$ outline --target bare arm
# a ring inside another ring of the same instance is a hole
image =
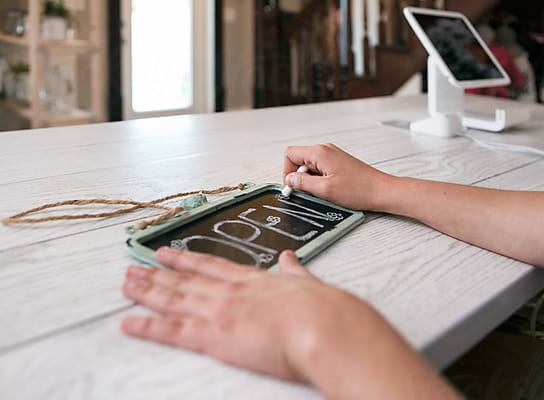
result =
[[[475,187],[407,178],[398,178],[393,181],[390,195],[382,211],[413,217],[447,234],[472,244],[544,268],[544,192],[510,191]]]
[[[287,149],[284,170],[284,179],[294,188],[310,192],[318,196],[347,207],[392,213],[412,217],[447,234],[472,244],[544,268],[544,192],[510,191],[474,187],[419,179],[395,177],[376,170],[331,144],[306,147],[291,147]],[[306,164],[315,175],[293,173],[298,165]]]

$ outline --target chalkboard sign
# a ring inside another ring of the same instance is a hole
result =
[[[165,228],[159,227],[147,234],[137,234],[129,244],[129,250],[138,257],[155,264],[154,259],[143,257],[142,250],[154,251],[163,246],[218,255],[239,263],[268,268],[276,264],[279,254],[287,248],[296,251],[300,258],[308,259],[361,222],[364,217],[361,212],[351,211],[305,194],[294,192],[288,199],[281,195],[281,187],[277,185],[264,185],[227,199],[217,204],[205,206],[193,211],[187,216]]]

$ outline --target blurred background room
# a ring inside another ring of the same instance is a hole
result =
[[[378,96],[418,94],[426,90],[426,53],[413,34],[402,15],[402,7],[415,6],[460,11],[474,23],[512,79],[510,87],[486,89],[477,93],[532,102],[542,102],[542,79],[544,75],[544,1],[533,0],[229,0],[0,0],[0,131],[82,124],[158,116],[248,109]]]

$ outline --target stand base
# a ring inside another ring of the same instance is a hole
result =
[[[466,112],[465,113],[462,119],[462,123],[465,127],[489,131],[495,132],[499,132],[509,127],[529,121],[531,116],[530,109],[527,107],[523,108],[519,108],[506,109],[496,109],[494,119],[492,119],[493,115],[489,115]]]
[[[463,128],[461,118],[458,114],[442,114],[438,113],[428,118],[416,121],[410,123],[410,130],[415,132],[444,137],[453,137],[461,133]]]
[[[518,105],[506,108],[496,108],[495,115],[477,114],[464,111],[464,89],[455,85],[444,75],[431,56],[428,56],[428,118],[410,123],[410,130],[417,132],[443,137],[452,137],[462,132],[464,127],[478,129],[495,132],[499,132],[507,128],[530,120],[531,114],[531,107],[527,105]]]

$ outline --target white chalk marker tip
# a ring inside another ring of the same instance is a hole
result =
[[[281,192],[283,196],[289,198],[293,191],[293,188],[287,185],[285,185],[282,190],[282,192]],[[303,165],[299,167],[296,172],[305,173],[309,171],[308,167],[304,165]]]
[[[293,189],[290,187],[286,185],[287,186],[284,186],[281,192],[283,196],[289,198],[292,193]]]

